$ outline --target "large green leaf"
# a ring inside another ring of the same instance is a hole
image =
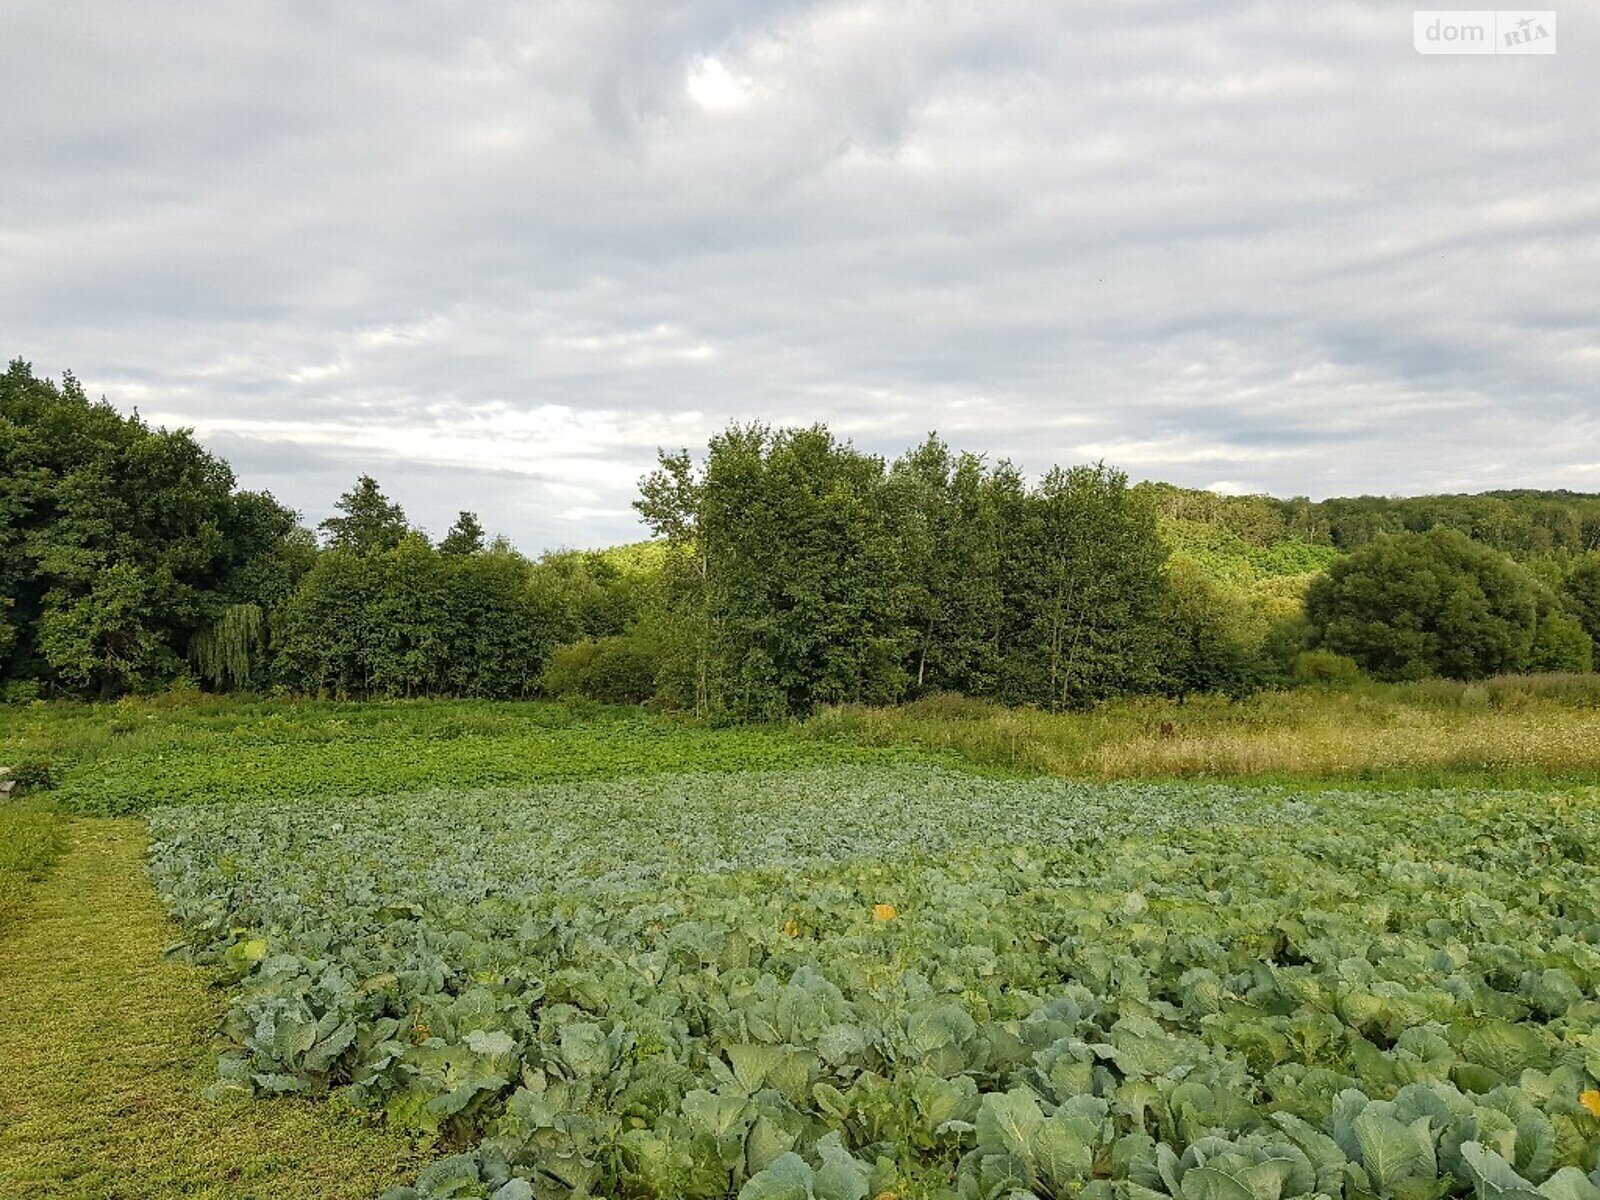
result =
[[[1028,1157],[1039,1174],[1059,1193],[1088,1176],[1092,1168],[1094,1147],[1074,1126],[1074,1122],[1057,1115],[1038,1124],[1031,1138]]]
[[[1476,1142],[1466,1142],[1461,1147],[1461,1156],[1473,1182],[1478,1200],[1537,1200],[1540,1194],[1529,1181],[1520,1176],[1502,1156]]]
[[[1044,1123],[1044,1117],[1036,1097],[1025,1089],[1015,1089],[1007,1093],[991,1093],[984,1096],[979,1108],[976,1124],[979,1151],[992,1154],[1012,1154],[1028,1163],[1032,1164],[1034,1140]]]
[[[797,1154],[790,1152],[781,1156],[770,1166],[747,1180],[738,1192],[738,1200],[814,1200],[813,1185],[815,1174],[810,1166]]]
[[[1181,1200],[1257,1200],[1253,1192],[1242,1180],[1222,1170],[1204,1166],[1190,1167],[1181,1178]]]
[[[1394,1196],[1411,1183],[1433,1180],[1438,1173],[1434,1143],[1430,1131],[1430,1118],[1425,1116],[1408,1126],[1376,1111],[1375,1106],[1368,1106],[1353,1120],[1353,1128],[1360,1147],[1362,1164],[1381,1195]]]

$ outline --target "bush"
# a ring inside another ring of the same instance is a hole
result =
[[[40,700],[43,690],[41,685],[37,680],[27,679],[12,679],[0,686],[0,703],[11,704],[25,704]]]
[[[1587,673],[1593,669],[1594,643],[1578,619],[1553,612],[1542,619],[1537,628],[1529,660],[1529,669],[1534,672],[1573,673]]]
[[[1333,686],[1346,686],[1360,681],[1362,677],[1361,669],[1354,659],[1326,650],[1307,650],[1299,653],[1294,657],[1291,668],[1291,679],[1296,685]]]
[[[624,704],[642,703],[655,695],[657,664],[655,654],[638,639],[624,635],[595,639],[587,639],[557,648],[551,652],[541,679],[542,690],[551,695],[582,697],[605,703]]]
[[[296,693],[375,697],[465,696],[504,698],[524,696],[534,691],[547,647],[556,641],[557,621],[544,600],[529,591],[527,563],[512,554],[490,551],[468,554],[442,554],[418,537],[407,535],[395,549],[365,555],[341,548],[325,552],[273,623],[277,654],[272,671],[277,683]]]
[[[1170,694],[1215,693],[1238,697],[1256,689],[1266,671],[1262,650],[1266,627],[1240,592],[1210,579],[1196,561],[1179,555],[1169,562],[1161,623],[1163,628],[1161,676],[1164,690]]]
[[[16,793],[23,794],[50,790],[55,786],[55,782],[51,763],[43,759],[28,759],[20,762],[10,769],[9,777],[13,784]]]

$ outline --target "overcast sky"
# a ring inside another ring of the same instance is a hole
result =
[[[161,424],[191,426],[254,488],[268,488],[314,523],[364,470],[437,535],[464,506],[529,550],[640,537],[629,503],[658,446],[697,446],[731,419],[827,423],[865,448],[892,455],[934,428],[955,445],[1014,459],[1027,470],[1103,458],[1138,478],[1309,496],[1527,486],[1600,489],[1600,3],[1562,8],[1555,56],[1422,57],[1412,46],[1412,6],[1344,0],[889,3],[386,0],[382,3],[2,0],[0,26],[0,348]]]

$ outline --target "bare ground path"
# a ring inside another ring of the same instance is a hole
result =
[[[144,825],[140,820],[73,821],[65,852],[49,877],[31,888],[22,912],[0,932],[0,1198],[60,1197],[129,1200],[158,1197],[255,1198],[370,1198],[416,1171],[416,1155],[409,1144],[320,1104],[207,1098],[202,1094],[213,1078],[209,1039],[222,1001],[202,970],[161,957],[177,936],[143,873]]]

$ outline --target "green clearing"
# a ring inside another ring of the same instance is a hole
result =
[[[909,751],[821,743],[778,727],[705,728],[631,708],[549,702],[436,701],[342,702],[231,699],[192,695],[92,704],[58,703],[0,707],[0,759],[48,761],[59,784],[53,795],[62,806],[82,814],[123,814],[163,804],[317,795],[379,795],[437,787],[484,787],[665,772],[796,768],[833,762],[901,760]]]

